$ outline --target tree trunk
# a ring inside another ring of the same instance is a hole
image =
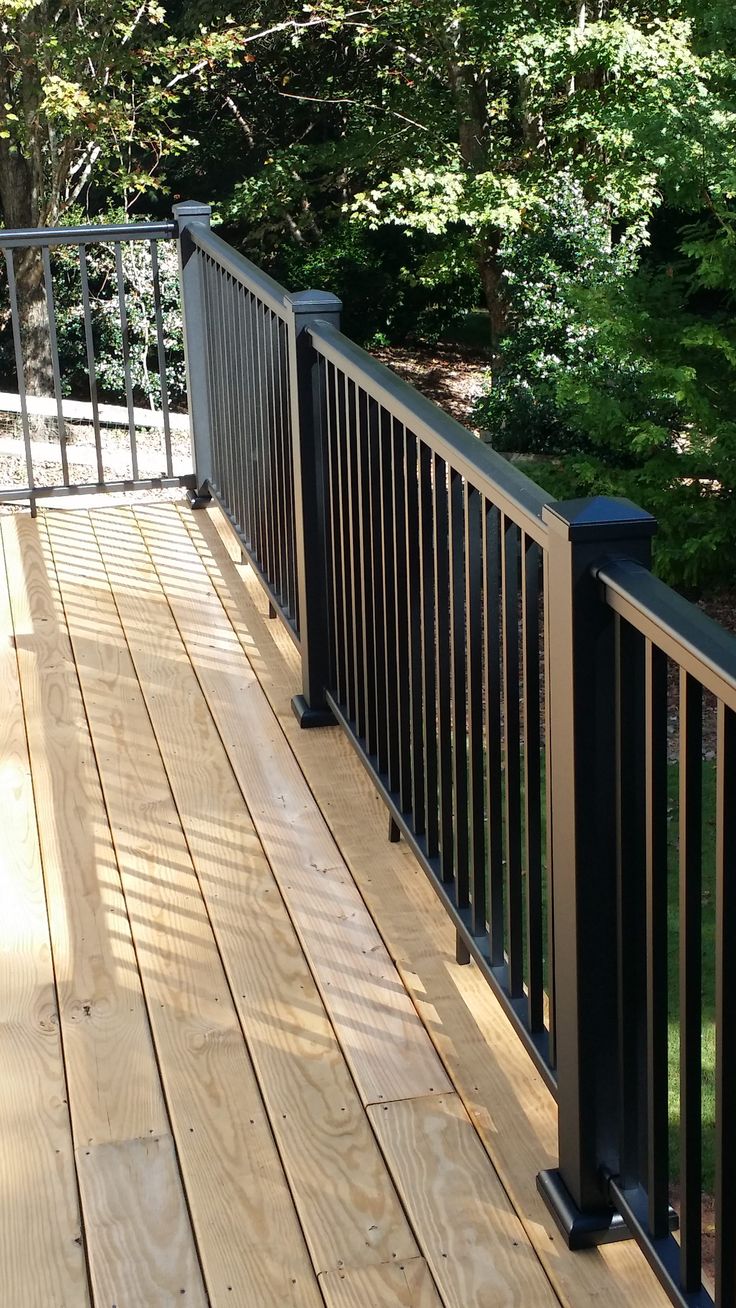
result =
[[[506,330],[508,314],[508,306],[502,288],[503,271],[496,248],[488,244],[482,244],[478,247],[477,258],[478,266],[489,316],[492,357],[492,370],[496,370],[500,353],[500,345]]]
[[[26,388],[31,395],[53,395],[53,379],[41,250],[37,247],[14,251],[14,264]],[[38,186],[32,166],[7,139],[0,138],[0,200],[5,226],[9,228],[32,228],[39,225]]]

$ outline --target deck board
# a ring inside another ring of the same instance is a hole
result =
[[[0,1262],[3,1300],[15,1308],[35,1308],[44,1303],[79,1308],[89,1303],[65,1079],[45,897],[6,570],[0,542],[0,823],[2,834],[0,857],[0,1209]]]
[[[209,579],[180,519],[157,509],[142,509],[136,514],[154,562],[169,595],[174,615],[266,852],[361,1095],[365,1104],[449,1091],[450,1084],[292,754]]]
[[[122,880],[166,1098],[211,1305],[267,1308],[279,1302],[298,1308],[317,1308],[320,1296],[240,1028],[187,845],[88,516],[50,513],[45,515]]]
[[[93,526],[196,870],[315,1269],[319,1272],[416,1258],[417,1248],[280,894],[149,555],[131,512],[92,514]]]
[[[169,1127],[122,890],[46,532],[30,520],[17,514],[4,523],[4,537],[35,795],[41,819],[39,829],[83,1216],[88,1233],[87,1248],[91,1285],[98,1303],[122,1302],[133,1285],[139,1302],[179,1298],[184,1284],[193,1303],[205,1303],[198,1261],[174,1150],[140,1148],[140,1142],[167,1135]],[[167,1263],[175,1274],[166,1289],[156,1240],[140,1241],[140,1230],[161,1231],[160,1196],[164,1187],[168,1193],[166,1212]],[[106,1213],[116,1213],[117,1230],[109,1234]],[[126,1204],[119,1204],[121,1181]]]

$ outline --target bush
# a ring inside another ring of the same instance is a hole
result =
[[[421,234],[407,234],[394,227],[371,231],[343,219],[325,230],[318,243],[283,242],[275,255],[271,271],[292,290],[315,288],[331,291],[343,301],[343,324],[345,332],[361,344],[387,344],[415,340],[433,343],[450,333],[468,310],[477,306],[479,295],[478,275],[460,238],[434,240]]]

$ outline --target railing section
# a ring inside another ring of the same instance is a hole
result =
[[[571,1248],[635,1235],[674,1304],[691,1308],[736,1303],[736,1210],[733,1110],[736,1086],[736,641],[650,575],[652,518],[627,502],[602,498],[550,505],[538,487],[340,333],[335,299],[312,291],[293,297],[210,234],[202,206],[180,206],[181,258],[199,504],[212,491],[233,522],[273,605],[300,645],[304,687],[294,706],[303,725],[336,720],[343,727],[389,809],[389,837],[407,839],[456,927],[459,961],[476,960],[558,1103],[559,1168],[539,1175],[539,1188]],[[715,1300],[704,1267],[703,1182],[709,1156],[715,1168]],[[709,696],[718,703],[713,784],[703,757],[702,708]],[[707,1079],[714,1050],[714,1121],[704,1120]],[[711,1022],[703,1001],[710,968],[715,977]],[[678,690],[677,728],[672,723],[672,687]]]
[[[634,562],[617,560],[599,570],[606,603],[616,615],[620,831],[619,892],[625,906],[620,943],[621,1030],[618,1050],[622,1149],[619,1174],[612,1182],[612,1197],[660,1273],[675,1303],[700,1305],[713,1301],[702,1287],[705,1224],[718,1305],[736,1304],[736,1203],[734,1106],[736,1102],[736,640]],[[703,1208],[703,1179],[714,1168],[714,1214]],[[679,1218],[679,1237],[670,1235],[672,1199]]]
[[[320,429],[325,471],[329,669],[328,704],[353,741],[383,795],[394,822],[413,847],[456,924],[461,957],[472,956],[484,970],[549,1085],[554,1083],[544,985],[548,957],[544,919],[546,859],[543,694],[543,492],[328,324],[316,324],[309,333],[319,361]]]
[[[7,293],[4,368],[11,389],[1,398],[10,422],[19,422],[19,458],[12,437],[5,437],[3,455],[12,471],[0,486],[0,500],[29,499],[83,491],[189,484],[192,480],[189,459],[174,456],[171,429],[184,430],[182,418],[171,414],[171,383],[159,245],[175,237],[174,222],[60,228],[0,231]],[[70,392],[61,329],[68,334],[87,393]],[[145,318],[144,341],[130,322],[134,299],[137,319]],[[141,372],[141,384],[148,382],[149,397],[137,395],[134,372]],[[101,377],[102,335],[108,336],[105,352],[108,376]],[[151,409],[151,369],[156,377],[156,409]],[[120,351],[119,366],[110,367],[110,352]],[[39,366],[43,374],[43,393],[37,394]],[[141,432],[149,432],[141,453]]]

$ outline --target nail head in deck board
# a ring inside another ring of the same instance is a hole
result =
[[[239,566],[229,557],[230,528],[216,507],[195,516],[182,511],[182,518],[247,651],[252,651],[261,683],[393,956],[462,1098],[565,1308],[587,1308],[592,1298],[602,1308],[633,1304],[640,1308],[667,1308],[669,1300],[633,1241],[602,1247],[583,1257],[566,1249],[535,1187],[536,1171],[557,1161],[556,1106],[477,968],[458,968],[454,961],[454,930],[405,843],[389,846],[385,840],[385,811],[345,735],[337,730],[320,733],[299,731],[289,704],[300,677],[298,655],[282,624],[267,623],[262,590],[248,567]]]
[[[513,1305],[533,1304],[535,1308],[556,1308],[558,1301],[537,1256],[456,1093],[369,1107],[369,1114],[441,1296],[447,1308],[509,1308]]]
[[[211,1303],[268,1308],[280,1302],[299,1308],[318,1308],[319,1293],[269,1127],[180,823],[88,515],[49,514],[47,521],[124,888],[159,1064],[191,1214]]]
[[[180,1191],[176,1154],[169,1134],[146,1139],[94,1145],[76,1152],[81,1187],[85,1197],[85,1224],[88,1237],[89,1263],[96,1304],[173,1306],[181,1303],[184,1292],[187,1308],[205,1308],[207,1302],[186,1209],[179,1201]],[[140,1179],[145,1178],[146,1190],[142,1192]]]
[[[271,871],[153,566],[132,513],[92,514],[92,521],[200,883],[315,1268],[319,1271],[415,1257],[418,1251]]]
[[[271,863],[364,1103],[445,1092],[450,1086],[379,935],[347,869],[250,665],[244,664],[238,640],[185,529],[155,510],[139,509],[136,514],[171,602],[175,617],[200,680],[265,851]]]
[[[0,767],[3,780],[0,789],[0,828],[4,834],[0,866],[0,1148],[0,1193],[4,1198],[0,1223],[0,1284],[4,1301],[14,1308],[37,1308],[42,1304],[63,1304],[65,1308],[86,1308],[89,1303],[72,1148],[42,874],[5,567],[0,548]]]
[[[442,1304],[424,1258],[416,1258],[401,1264],[386,1264],[376,1267],[335,1271],[320,1277],[320,1283],[327,1308],[442,1308]]]

